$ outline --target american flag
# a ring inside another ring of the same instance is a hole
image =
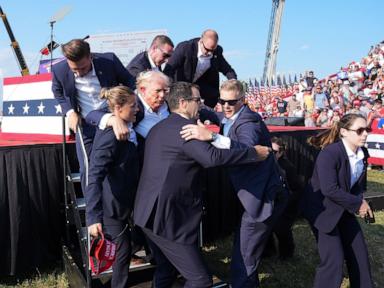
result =
[[[375,120],[372,124],[372,133],[369,134],[367,138],[366,146],[368,149],[370,156],[369,160],[368,158],[369,163],[376,165],[384,165],[384,130],[382,129],[378,129],[377,125],[379,120]]]
[[[2,133],[9,133],[36,134],[55,135],[62,135],[62,114],[61,107],[55,99],[51,90],[51,74],[36,75],[8,78],[4,78],[3,93],[3,110]],[[69,135],[68,130],[65,135]]]

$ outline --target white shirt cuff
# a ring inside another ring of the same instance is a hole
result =
[[[216,140],[210,143],[217,148],[222,149],[230,149],[231,145],[231,139],[228,137],[218,134]]]
[[[74,109],[71,109],[67,111],[66,116],[66,117],[70,117],[68,116],[74,112]]]
[[[104,130],[107,126],[107,123],[109,119],[113,114],[111,113],[107,113],[103,115],[100,121],[98,126],[100,130]]]

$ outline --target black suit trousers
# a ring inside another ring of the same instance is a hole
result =
[[[128,276],[131,256],[130,233],[129,228],[125,222],[110,218],[104,217],[103,220],[103,228],[104,234],[110,235],[114,242],[117,246],[116,253],[116,257],[114,262],[112,266],[113,270],[112,278],[111,283],[111,288],[125,288],[129,287],[128,282]]]
[[[355,216],[345,211],[336,227],[329,233],[324,233],[312,227],[317,239],[318,249],[321,261],[317,268],[314,284],[314,288],[321,288],[325,287],[332,288],[340,287],[343,277],[343,268],[344,260],[346,260],[351,288],[372,288],[373,286],[367,249],[363,234],[359,224]]]
[[[176,243],[154,234],[150,229],[142,228],[148,239],[148,243],[156,262],[156,269],[152,286],[155,288],[167,288],[172,287],[172,284],[176,277],[175,267],[186,280],[184,287],[187,288],[204,288],[212,286],[212,277],[208,271],[204,262],[197,243],[193,244],[186,244]]]

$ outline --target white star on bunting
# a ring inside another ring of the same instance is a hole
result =
[[[30,108],[27,103],[27,101],[23,107],[22,106],[23,110],[23,114],[28,114],[29,112],[29,108]]]
[[[57,104],[56,106],[55,104],[56,114],[58,114],[62,113],[62,110],[60,104]]]
[[[376,149],[380,149],[381,147],[379,143],[376,143],[375,146]]]
[[[14,110],[15,108],[12,103],[9,107],[8,105],[8,112],[9,116],[10,114],[14,114]]]
[[[45,107],[41,101],[39,106],[37,106],[38,110],[38,114],[44,114],[44,111]]]

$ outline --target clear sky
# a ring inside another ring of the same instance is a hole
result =
[[[3,0],[0,4],[6,14],[16,38],[19,43],[32,74],[36,71],[40,57],[39,50],[50,41],[49,19],[64,7],[71,7],[71,12],[55,25],[54,40],[59,43],[64,43],[74,38],[81,38],[90,34],[166,29],[174,43],[197,37],[207,28],[215,29],[219,34],[219,43],[224,49],[224,55],[242,80],[262,76],[272,4],[272,0],[204,1],[200,0],[188,1],[145,1],[113,1],[86,0],[78,1],[46,0],[25,1],[15,0]],[[384,40],[384,35],[381,21],[384,10],[384,0],[320,0],[314,1],[286,0],[280,35],[280,46],[277,58],[277,73],[298,74],[310,69],[314,70],[316,76],[321,77],[336,72],[340,67],[367,54],[370,46]],[[0,28],[0,78],[19,75],[18,66],[10,46],[10,41],[2,22]],[[61,56],[58,48],[53,56]]]

